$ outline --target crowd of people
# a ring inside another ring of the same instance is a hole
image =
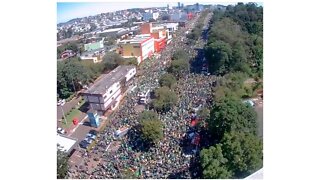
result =
[[[139,133],[135,127],[139,124],[138,120],[139,114],[134,107],[138,105],[137,93],[149,89],[152,91],[159,86],[158,79],[165,73],[167,68],[170,64],[172,54],[177,47],[187,50],[189,57],[195,57],[197,52],[192,48],[188,47],[181,37],[185,36],[184,32],[189,26],[179,30],[175,39],[160,53],[160,59],[155,58],[147,60],[141,65],[141,69],[144,73],[133,83],[138,87],[129,92],[116,112],[108,119],[112,120],[106,129],[100,133],[99,140],[97,144],[90,153],[83,151],[84,166],[79,166],[69,172],[69,177],[74,178],[94,178],[98,179],[113,178],[169,178],[179,174],[179,178],[190,178],[197,174],[191,174],[188,170],[190,167],[190,161],[194,154],[185,152],[186,147],[191,145],[182,143],[190,129],[190,121],[191,111],[194,115],[199,108],[210,106],[207,100],[212,95],[211,90],[212,82],[216,81],[214,76],[207,76],[200,74],[187,74],[178,80],[176,88],[174,90],[178,96],[178,102],[176,106],[172,108],[167,112],[158,114],[160,119],[164,125],[164,138],[153,146],[147,148]],[[110,152],[106,150],[115,144],[114,133],[116,130],[125,126],[130,128],[127,135],[120,139],[120,145],[116,152]],[[89,172],[89,168],[85,165],[92,161],[99,161],[93,171]],[[101,158],[93,158],[94,154],[99,155]],[[193,23],[189,21],[189,25]]]

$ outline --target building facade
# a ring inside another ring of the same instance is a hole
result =
[[[144,60],[149,57],[153,55],[154,51],[154,38],[149,34],[143,34],[141,35],[137,35],[131,39],[119,41],[118,46],[118,52],[122,57],[127,58],[133,57],[137,58],[138,64],[139,64]]]
[[[91,109],[98,111],[98,113],[102,113],[108,110],[114,110],[119,104],[121,99],[128,88],[132,83],[133,78],[136,74],[136,70],[135,66],[119,66],[109,73],[104,75],[100,80],[82,94],[83,98],[90,104]]]
[[[104,47],[103,40],[103,39],[99,41],[86,44],[84,44],[84,47],[85,51],[90,51],[100,49]]]
[[[151,23],[145,23],[140,26],[141,33],[146,34],[150,34],[154,39],[154,52],[159,52],[163,49],[164,49],[167,43],[167,39],[168,31],[165,26],[158,25],[158,26],[153,27],[153,24]]]

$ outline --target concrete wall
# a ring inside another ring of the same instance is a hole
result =
[[[142,44],[142,60],[146,60],[144,59],[148,58],[149,53],[154,53],[154,38],[152,38]]]

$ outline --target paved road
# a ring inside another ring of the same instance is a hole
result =
[[[74,106],[76,106],[81,99],[81,97],[77,97],[79,98],[74,98],[72,101],[68,102],[65,103],[62,107],[63,110],[65,114],[71,110]],[[57,106],[57,120],[62,119],[63,115],[62,110],[61,112],[61,107],[59,106]]]

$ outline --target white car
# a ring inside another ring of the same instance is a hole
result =
[[[57,104],[58,106],[62,106],[66,103],[65,99],[60,100],[62,99],[60,99]]]
[[[58,126],[57,131],[59,134],[65,134],[65,130],[59,127]]]

